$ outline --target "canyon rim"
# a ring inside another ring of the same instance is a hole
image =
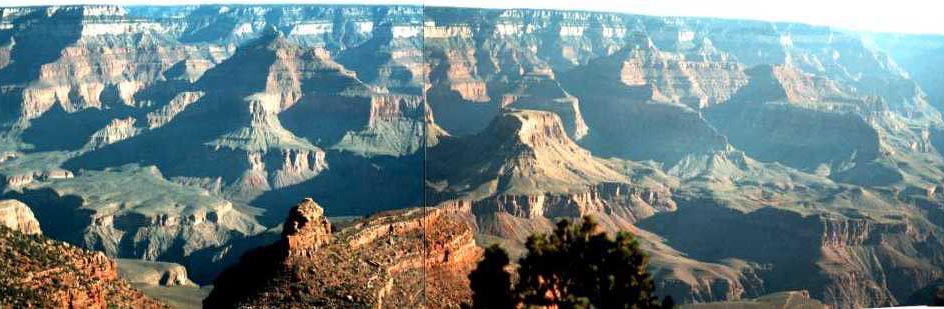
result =
[[[772,304],[781,301],[846,308],[923,304],[944,281],[944,133],[944,36],[865,32],[796,23],[539,9],[491,9],[398,5],[212,5],[138,6],[95,5],[0,7],[0,253],[16,261],[0,268],[0,275],[30,278],[24,281],[0,280],[0,305],[94,306],[265,307],[290,304],[300,307],[458,307],[471,301],[468,276],[487,246],[498,243],[517,258],[530,234],[550,232],[558,220],[594,216],[606,232],[631,231],[647,254],[657,293],[685,305]],[[90,269],[102,280],[87,282],[75,274]],[[54,272],[42,272],[51,262],[66,265]]]

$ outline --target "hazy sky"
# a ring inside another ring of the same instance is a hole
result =
[[[800,22],[833,26],[858,30],[876,31],[944,34],[944,1],[934,0],[883,0],[879,1],[865,0],[718,0],[479,0],[475,1],[465,0],[337,0],[319,1],[289,0],[276,1],[264,0],[201,0],[195,1],[175,0],[4,0],[0,6],[67,4],[112,4],[135,5],[160,5],[206,3],[250,3],[273,4],[283,3],[338,4],[395,4],[503,8],[534,8],[577,9],[599,11],[614,11],[652,15],[699,16]]]

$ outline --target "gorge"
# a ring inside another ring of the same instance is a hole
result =
[[[649,255],[657,292],[685,304],[772,298],[763,295],[799,295],[839,308],[904,305],[944,281],[944,85],[940,81],[944,36],[870,33],[793,23],[526,9],[483,9],[418,6],[270,5],[0,7],[0,179],[3,186],[0,225],[105,254],[94,258],[112,278],[123,269],[138,269],[129,280],[137,284],[164,275],[183,286],[213,285],[205,306],[264,306],[286,301],[313,306],[459,306],[470,299],[466,275],[481,256],[481,247],[497,243],[519,256],[528,234],[550,231],[557,220],[593,215],[608,232],[631,231]],[[134,292],[123,293],[133,303],[150,304],[151,300]]]

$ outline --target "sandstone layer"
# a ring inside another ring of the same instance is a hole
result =
[[[0,268],[0,305],[15,307],[101,308],[124,307],[147,308],[164,308],[162,304],[145,296],[118,277],[115,262],[100,252],[92,252],[40,236],[30,236],[0,226],[0,256],[4,261]]]
[[[38,235],[42,234],[40,226],[33,213],[27,205],[15,200],[4,200],[0,202],[0,224],[10,229],[29,235]]]
[[[944,45],[939,37],[896,34],[871,34],[804,24],[526,9],[492,10],[410,6],[222,5],[125,7],[92,5],[0,8],[0,178],[5,198],[27,203],[47,236],[117,257],[167,261],[183,264],[194,281],[206,284],[247,249],[282,238],[277,227],[294,201],[312,195],[328,216],[362,216],[397,209],[438,206],[451,219],[435,221],[451,229],[453,214],[462,219],[480,244],[499,243],[520,254],[521,242],[529,233],[547,231],[556,219],[595,215],[609,231],[632,230],[650,253],[658,290],[686,303],[754,298],[782,290],[807,290],[812,298],[837,307],[900,305],[944,279],[944,155],[940,53]],[[276,259],[298,267],[311,257],[332,260],[330,252],[365,251],[341,244],[359,231],[339,222],[328,225],[306,210],[322,237],[291,237],[297,256]],[[370,292],[349,294],[356,304],[417,304],[418,298],[370,283]],[[413,281],[385,260],[375,267],[341,264],[330,270],[356,277],[363,268],[385,280]],[[403,246],[417,250],[421,231],[410,228]],[[368,245],[388,253],[389,238],[367,238]],[[468,291],[449,290],[442,302],[458,303]],[[442,283],[460,288],[457,272],[445,271]],[[13,211],[15,225],[31,222],[24,211]],[[419,214],[408,211],[380,215],[408,220]],[[333,303],[336,297],[315,287],[317,298]]]
[[[336,307],[340,306],[401,307],[427,306],[432,307],[455,307],[471,297],[466,276],[482,253],[473,240],[473,231],[463,219],[461,214],[441,209],[408,209],[379,214],[354,221],[333,229],[323,214],[323,209],[311,199],[306,199],[292,209],[285,223],[282,238],[276,243],[248,252],[238,264],[224,271],[214,284],[214,290],[203,303],[209,307],[254,306],[264,307],[287,304],[291,307]]]

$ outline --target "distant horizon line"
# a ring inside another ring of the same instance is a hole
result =
[[[395,6],[470,9],[503,10],[532,10],[620,14],[674,18],[697,18],[776,23],[802,24],[852,32],[939,36],[944,36],[944,22],[932,27],[892,28],[853,22],[849,24],[848,20],[865,21],[872,21],[876,19],[868,17],[836,19],[844,22],[806,20],[799,18],[792,18],[787,14],[777,17],[760,16],[767,11],[744,11],[753,14],[736,15],[711,14],[711,10],[700,13],[685,12],[678,7],[670,6],[657,7],[660,2],[684,2],[689,0],[665,0],[658,2],[643,0],[626,0],[623,6],[614,5],[600,6],[600,0],[584,0],[585,7],[560,7],[543,3],[532,3],[537,0],[514,1],[500,0],[487,0],[470,3],[466,0],[436,0],[428,1],[406,0],[366,0],[362,1],[342,0],[324,1],[296,0],[272,1],[268,0],[198,1],[173,0],[157,2],[147,2],[143,0],[122,1],[114,0],[89,1],[81,0],[64,1],[60,0],[45,1],[37,0],[14,0],[10,3],[0,5],[0,8],[14,8],[64,6],[100,6],[137,7],[183,7],[206,6],[281,6],[285,5],[338,6]],[[876,8],[872,8],[876,16],[886,17],[891,15]],[[907,20],[928,22],[918,16],[906,15]],[[904,14],[928,13],[919,8]],[[733,7],[730,5],[711,5],[713,9]],[[841,1],[804,0],[813,2],[836,3]],[[635,2],[645,2],[649,6],[639,3],[634,8],[627,5]],[[720,0],[716,2],[737,2],[742,0]],[[891,22],[887,24],[899,25],[900,23]],[[809,12],[820,12],[815,9]],[[833,16],[833,13],[822,16]]]

